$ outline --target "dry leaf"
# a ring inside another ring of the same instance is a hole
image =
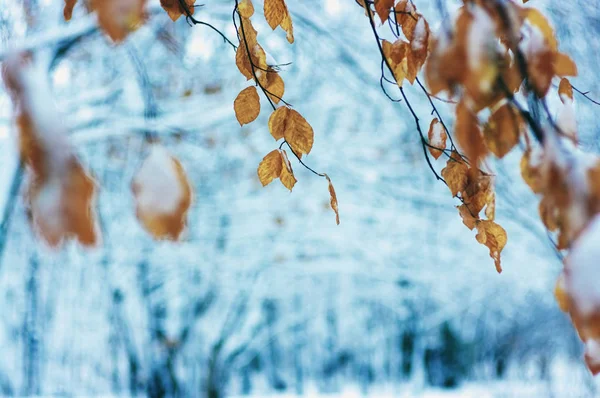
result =
[[[325,175],[326,180],[327,179],[328,183],[328,187],[330,195],[330,205],[333,211],[335,212],[336,216],[336,224],[338,225],[340,224],[339,209],[337,197],[334,187],[330,178],[326,173]]]
[[[464,191],[467,185],[468,179],[469,168],[461,159],[457,153],[453,151],[452,157],[448,161],[446,166],[441,173],[449,188],[452,193],[453,197],[457,196],[460,192]]]
[[[301,114],[290,108],[286,120],[286,126],[284,132],[284,137],[293,150],[296,155],[300,156],[303,154],[309,154],[312,148],[314,140],[314,131],[310,125]]]
[[[184,5],[180,4],[180,0],[161,0],[160,2],[162,7],[163,7],[173,21],[176,21],[180,16],[185,15],[194,15],[194,6],[195,0],[183,0]],[[102,0],[100,1],[106,1]]]
[[[73,9],[78,0],[64,0],[65,3],[64,12],[63,11],[65,21],[71,21]]]
[[[279,177],[282,184],[291,191],[297,181],[294,175],[292,167],[285,150],[279,150],[281,154],[282,164],[282,169],[281,173]]]
[[[234,102],[234,108],[236,117],[241,126],[250,123],[256,119],[260,112],[260,99],[255,86],[250,86],[241,91],[236,98]]]
[[[276,109],[271,115],[268,122],[269,130],[274,139],[277,140],[284,138],[285,131],[287,124],[287,120],[290,109],[284,106]]]
[[[518,144],[520,136],[525,130],[525,123],[517,109],[508,103],[506,103],[494,111],[484,128],[484,137],[487,148],[499,158],[503,157]]]
[[[389,16],[391,9],[394,5],[395,0],[376,0],[375,3],[375,10],[379,17],[382,23],[386,22]]]
[[[488,247],[490,253],[490,257],[494,260],[497,272],[502,273],[500,255],[507,242],[507,235],[505,230],[499,225],[492,221],[482,220],[477,223],[477,228],[478,232],[476,238],[478,242]]]
[[[275,104],[279,104],[280,100],[283,98],[285,90],[285,85],[283,80],[277,72],[273,71],[269,71],[267,74],[267,83],[266,90],[269,97]]]
[[[128,34],[136,30],[145,22],[146,18],[145,8],[146,0],[92,0],[91,7],[96,11],[98,18],[98,24],[107,35],[115,42],[120,42],[124,40]]]
[[[277,149],[272,151],[264,157],[259,166],[257,171],[259,179],[264,187],[265,186],[272,182],[274,178],[279,178],[282,173],[284,163],[281,151]]]
[[[267,22],[273,30],[280,26],[286,33],[288,42],[294,43],[292,20],[285,2],[285,0],[265,0],[264,5],[264,15]]]
[[[564,104],[567,98],[571,100],[572,102],[573,98],[573,89],[568,79],[566,78],[562,78],[559,85],[559,91],[558,91],[560,98]]]
[[[178,240],[185,227],[187,222],[187,213],[192,201],[192,190],[185,172],[180,162],[169,154],[166,149],[158,144],[153,144],[149,154],[134,177],[131,186],[135,198],[136,208],[136,216],[146,230],[156,239]]]
[[[467,157],[473,166],[477,166],[481,158],[482,158],[486,155],[487,151],[479,126],[478,120],[471,110],[469,110],[464,101],[461,101],[456,108],[455,137],[460,147],[464,150]]]
[[[252,1],[253,0],[241,0],[238,6],[238,10],[241,16],[245,18],[250,18],[254,13],[254,7]]]
[[[431,122],[428,133],[429,144],[436,148],[428,147],[429,151],[434,158],[437,159],[443,154],[443,150],[447,148],[446,147],[447,134],[443,126],[436,117]]]

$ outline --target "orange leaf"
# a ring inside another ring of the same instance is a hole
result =
[[[145,6],[146,0],[92,0],[91,7],[96,11],[98,18],[98,24],[107,35],[115,42],[120,42],[124,40],[128,34],[139,28],[145,21],[147,17],[145,10]]]
[[[281,150],[275,149],[265,156],[259,165],[257,172],[260,180],[263,186],[265,186],[272,182],[274,178],[279,178],[282,174],[284,163]]]
[[[64,11],[64,17],[65,21],[67,21],[71,20],[72,16],[73,9],[74,7],[77,2],[77,0],[64,0],[65,4]]]
[[[271,135],[277,140],[284,138],[285,130],[286,130],[288,114],[290,109],[286,107],[279,107],[270,116],[268,124]]]
[[[234,102],[234,108],[237,119],[241,126],[250,123],[256,119],[260,112],[260,99],[255,86],[250,86],[241,91],[236,98]]]
[[[448,161],[446,166],[441,173],[448,186],[452,193],[453,197],[457,196],[459,192],[463,192],[467,185],[469,168],[461,159],[457,153],[453,151],[452,157]]]
[[[314,140],[314,133],[312,128],[308,122],[304,118],[301,114],[291,108],[288,113],[286,127],[284,133],[284,137],[295,153],[299,156],[310,153]]]
[[[326,173],[325,175],[326,180],[327,179],[328,183],[328,187],[330,195],[330,204],[333,211],[335,212],[336,216],[336,224],[339,225],[340,223],[339,210],[337,196],[334,187],[330,178]]]
[[[456,109],[455,136],[460,146],[465,152],[471,163],[475,168],[479,163],[480,159],[486,155],[487,151],[479,126],[479,123],[476,116],[468,108],[463,100],[457,105]]]
[[[434,158],[437,159],[443,154],[443,150],[447,148],[446,147],[447,134],[444,128],[437,118],[434,118],[431,123],[429,129],[428,134],[429,144],[436,148],[428,147],[429,151]]]
[[[252,0],[241,0],[239,3],[238,10],[241,16],[245,18],[250,18],[254,13],[254,9],[253,5]]]
[[[510,104],[506,103],[494,111],[484,128],[484,134],[485,142],[490,151],[499,158],[503,157],[518,144],[521,135],[525,129],[525,124],[518,111]]]
[[[567,55],[563,53],[556,53],[554,60],[554,72],[559,76],[577,76],[578,74],[577,67],[574,61]]]
[[[482,220],[477,223],[477,228],[478,232],[476,236],[477,241],[489,248],[490,256],[494,260],[497,272],[502,273],[500,255],[507,242],[507,238],[506,231],[499,225],[492,221]]]
[[[175,21],[182,15],[194,14],[194,6],[195,0],[183,0],[184,5],[180,4],[180,0],[160,0],[161,5],[167,12],[170,18]],[[102,0],[100,1],[106,1]]]
[[[279,150],[281,154],[282,162],[282,170],[279,178],[282,184],[291,191],[297,181],[293,173],[292,167],[290,163],[285,150]]]
[[[389,16],[391,9],[394,5],[395,0],[376,0],[375,5],[375,10],[382,22],[382,24],[386,22]]]
[[[146,230],[156,239],[178,240],[185,227],[187,222],[187,213],[192,201],[192,190],[185,172],[180,162],[169,154],[162,146],[155,144],[151,148],[148,156],[134,177],[131,185],[136,205],[136,216]]]
[[[275,104],[279,104],[280,101],[284,94],[285,90],[285,85],[283,80],[277,72],[273,71],[269,71],[267,74],[267,85],[266,90],[269,97]]]
[[[559,95],[562,102],[565,103],[565,99],[568,98],[573,101],[573,89],[568,79],[566,78],[562,78],[559,85]]]

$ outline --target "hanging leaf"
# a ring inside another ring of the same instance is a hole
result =
[[[310,125],[301,114],[291,108],[288,113],[286,127],[284,133],[284,137],[295,153],[299,156],[303,154],[309,154],[312,148],[314,140],[314,131]]]
[[[499,225],[492,221],[482,220],[477,223],[477,228],[478,232],[476,236],[477,241],[489,248],[490,256],[494,260],[497,272],[501,273],[502,271],[500,255],[507,242],[507,235],[505,230]]]
[[[335,212],[336,216],[336,224],[338,225],[340,224],[340,220],[338,204],[337,196],[334,187],[330,178],[326,173],[325,176],[326,180],[327,178],[328,183],[328,187],[330,195],[330,205],[333,211]]]
[[[173,21],[175,21],[183,15],[194,15],[194,6],[195,0],[161,0],[160,2],[162,7],[163,7]],[[105,1],[101,0],[99,1]]]
[[[382,23],[385,23],[388,19],[391,9],[394,5],[395,0],[376,0],[375,3],[375,10],[379,17]]]
[[[487,151],[479,126],[478,119],[466,105],[464,100],[457,105],[456,110],[455,137],[458,143],[463,150],[473,166],[477,166],[481,158],[482,158],[486,155]]]
[[[308,122],[296,111],[287,107],[280,107],[273,112],[269,120],[269,129],[273,137],[278,140],[284,137],[297,156],[310,153],[314,140],[314,131]]]
[[[70,21],[72,17],[72,15],[73,9],[78,0],[64,0],[65,4],[64,11],[64,17],[65,21]]]
[[[447,134],[444,128],[437,118],[434,118],[431,123],[429,129],[428,134],[429,144],[436,148],[428,147],[429,151],[434,158],[437,159],[443,154],[443,150],[447,148],[446,147]]]
[[[287,120],[290,109],[284,106],[276,109],[271,115],[268,122],[269,130],[274,139],[277,140],[284,138],[285,131],[287,124]]]
[[[577,76],[578,74],[577,67],[574,61],[567,55],[563,53],[558,52],[555,56],[554,61],[554,71],[556,75],[561,76]]]
[[[238,9],[241,16],[245,18],[250,18],[254,13],[254,7],[252,1],[253,0],[241,0],[239,3]]]
[[[269,184],[276,178],[279,178],[282,173],[284,163],[281,151],[277,149],[272,151],[264,157],[260,164],[257,171],[259,179],[264,187]]]
[[[464,163],[456,152],[453,152],[452,157],[448,159],[446,167],[442,170],[441,174],[452,193],[453,197],[457,196],[459,192],[462,192],[466,188],[468,180],[468,174],[469,170],[468,166]]]
[[[127,35],[140,27],[145,21],[147,17],[145,10],[146,0],[92,0],[91,5],[92,9],[96,11],[98,18],[98,24],[107,35],[116,43],[123,41]]]
[[[525,129],[525,123],[517,109],[508,103],[506,103],[495,110],[484,127],[484,137],[487,148],[499,158],[503,157],[518,144],[519,140]]]
[[[297,181],[293,173],[292,167],[285,150],[280,150],[282,161],[282,169],[281,173],[279,177],[281,182],[285,187],[291,191]]]
[[[266,90],[269,97],[275,104],[279,104],[284,95],[285,89],[285,85],[283,80],[277,72],[273,71],[269,71],[267,74],[267,83]]]
[[[560,98],[563,103],[568,100],[573,100],[573,89],[568,79],[566,78],[562,78],[559,85],[559,94]]]
[[[284,18],[287,13],[287,7],[284,0],[264,0],[264,14],[265,18],[271,29],[275,30],[282,22]]]
[[[469,210],[468,206],[467,206],[463,204],[463,205],[457,207],[458,209],[464,225],[468,227],[471,231],[472,230],[476,227],[478,220],[479,222],[479,217],[480,216],[471,214],[470,210]]]
[[[286,4],[284,0],[265,0],[264,5],[264,15],[270,27],[274,30],[279,26],[286,32],[288,42],[293,43],[294,41],[292,21]]]
[[[150,149],[149,154],[132,180],[131,188],[135,198],[136,210],[136,216],[144,228],[156,239],[178,240],[187,223],[187,213],[192,201],[192,190],[186,174],[180,162],[169,154],[166,149],[155,143]]]
[[[236,98],[234,102],[234,108],[236,117],[241,126],[250,123],[256,119],[260,112],[260,99],[256,87],[250,86],[241,91]]]

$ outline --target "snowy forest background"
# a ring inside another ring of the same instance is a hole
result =
[[[0,0],[0,54],[13,46],[34,47],[44,62],[58,103],[80,155],[101,184],[99,207],[105,243],[99,249],[85,250],[73,244],[53,252],[34,239],[17,188],[25,175],[19,170],[10,99],[0,87],[0,256],[0,395],[151,396],[219,397],[284,393],[310,396],[355,391],[376,396],[421,396],[434,391],[465,396],[539,397],[594,397],[600,391],[581,360],[582,349],[566,316],[558,308],[551,293],[561,264],[537,216],[537,201],[518,177],[519,150],[497,163],[498,219],[510,234],[503,256],[504,273],[497,275],[486,250],[464,227],[445,186],[435,181],[423,158],[420,142],[404,104],[393,104],[379,91],[379,57],[365,16],[352,0],[301,0],[289,4],[295,23],[297,43],[289,47],[282,33],[258,24],[260,39],[278,63],[293,62],[284,69],[287,99],[301,111],[315,129],[316,144],[307,161],[335,179],[342,223],[335,226],[325,181],[296,166],[298,181],[292,194],[278,184],[262,188],[255,173],[262,156],[276,146],[267,132],[265,115],[250,127],[239,128],[231,103],[245,83],[234,65],[234,53],[215,32],[203,26],[189,27],[183,18],[174,25],[156,2],[150,2],[151,19],[121,46],[112,46],[80,3],[70,24],[63,21],[61,0]],[[153,242],[136,222],[129,183],[144,156],[143,132],[154,131],[185,166],[196,191],[186,236],[179,244]],[[597,70],[600,59],[600,1],[535,1],[531,3],[549,13],[564,48],[580,66],[574,85],[600,98]],[[577,108],[580,139],[587,150],[599,151],[597,106],[578,97]],[[231,0],[210,1],[197,10],[198,17],[234,38]],[[440,16],[432,1],[416,1],[436,31]],[[413,96],[421,118],[429,118],[430,108]],[[449,119],[452,111],[440,106]]]

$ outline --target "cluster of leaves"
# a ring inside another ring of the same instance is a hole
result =
[[[234,101],[234,108],[237,119],[241,126],[252,122],[257,119],[261,110],[259,90],[263,93],[272,110],[268,123],[269,132],[276,141],[282,140],[280,146],[266,155],[260,163],[257,172],[263,187],[278,178],[285,187],[291,191],[297,182],[286,151],[282,149],[285,144],[301,164],[315,174],[326,178],[328,182],[332,208],[336,214],[336,221],[339,225],[339,217],[337,197],[328,174],[315,172],[302,161],[302,156],[310,154],[314,141],[314,130],[302,115],[283,99],[285,84],[278,71],[279,65],[270,65],[267,60],[267,54],[258,41],[258,34],[251,21],[255,11],[252,0],[236,0],[234,15],[237,13],[239,24],[237,31],[239,44],[236,50],[236,64],[240,72],[248,81],[252,80],[254,84],[242,90]],[[292,18],[284,0],[265,0],[264,5],[264,17],[273,30],[280,26],[285,32],[288,41],[291,45],[294,41]]]
[[[384,82],[395,83],[414,118],[428,163],[435,174],[463,204],[457,207],[464,223],[470,230],[477,229],[476,240],[487,246],[499,272],[501,252],[507,242],[506,231],[495,222],[495,197],[492,174],[485,171],[485,159],[491,154],[500,159],[520,144],[525,148],[521,164],[522,176],[533,192],[541,196],[539,214],[547,229],[557,237],[557,250],[569,250],[555,293],[561,308],[568,311],[581,338],[587,344],[586,361],[593,374],[600,372],[600,296],[593,286],[600,270],[592,253],[600,254],[595,243],[600,235],[600,157],[583,153],[577,147],[577,135],[573,104],[574,88],[566,77],[578,74],[576,64],[569,56],[559,51],[557,38],[551,25],[541,12],[511,0],[464,0],[454,19],[444,17],[442,30],[435,37],[411,0],[357,0],[368,17],[382,56],[382,87],[385,91]],[[427,139],[422,134],[417,115],[407,98],[402,85],[405,79],[411,84],[417,83],[430,102],[437,117],[431,121]],[[441,92],[449,97],[442,102],[453,104],[455,115],[453,131],[460,153],[433,102]],[[546,103],[553,81],[559,81],[557,90],[563,105],[556,119],[552,117]],[[376,26],[375,15],[388,25],[395,39],[393,44],[381,38]],[[447,162],[439,177],[428,156],[437,159],[445,154]],[[422,66],[427,88],[419,80],[418,75]],[[383,65],[387,67],[395,81],[386,78]]]
[[[32,222],[40,236],[51,246],[57,246],[66,239],[74,239],[85,245],[96,245],[99,241],[100,235],[94,204],[98,185],[82,166],[69,143],[67,131],[58,118],[56,109],[48,109],[53,103],[50,90],[41,71],[37,70],[32,54],[14,53],[4,62],[3,77],[15,105],[16,123],[20,133],[22,159],[31,171],[31,181],[27,196]],[[285,89],[284,82],[278,72],[278,66],[267,64],[267,55],[257,40],[257,33],[250,20],[254,13],[254,7],[251,0],[242,0],[235,3],[234,18],[238,15],[239,25],[238,32],[239,46],[235,46],[220,33],[236,50],[236,64],[242,74],[256,84],[241,91],[234,103],[235,114],[241,126],[254,121],[260,113],[260,102],[257,87],[264,93],[273,110],[269,122],[269,129],[275,140],[283,140],[281,146],[265,156],[258,169],[258,177],[265,186],[277,177],[290,192],[297,181],[286,153],[281,147],[285,144],[304,167],[328,180],[332,207],[339,225],[337,197],[330,179],[326,174],[316,173],[301,160],[302,156],[311,152],[314,139],[313,129],[301,115],[282,99]],[[133,179],[131,187],[135,199],[137,219],[154,238],[177,240],[186,227],[187,213],[192,202],[192,189],[181,163],[162,146],[156,137],[148,136],[148,155]],[[146,0],[91,0],[88,8],[96,13],[99,26],[114,43],[120,43],[147,20]],[[264,10],[265,18],[273,30],[279,26],[286,32],[289,43],[294,41],[292,20],[284,0],[266,0]],[[174,22],[182,16],[195,23],[206,24],[193,18],[195,8],[193,0],[161,0],[161,5]],[[64,17],[67,21],[71,19],[77,0],[65,0]]]

